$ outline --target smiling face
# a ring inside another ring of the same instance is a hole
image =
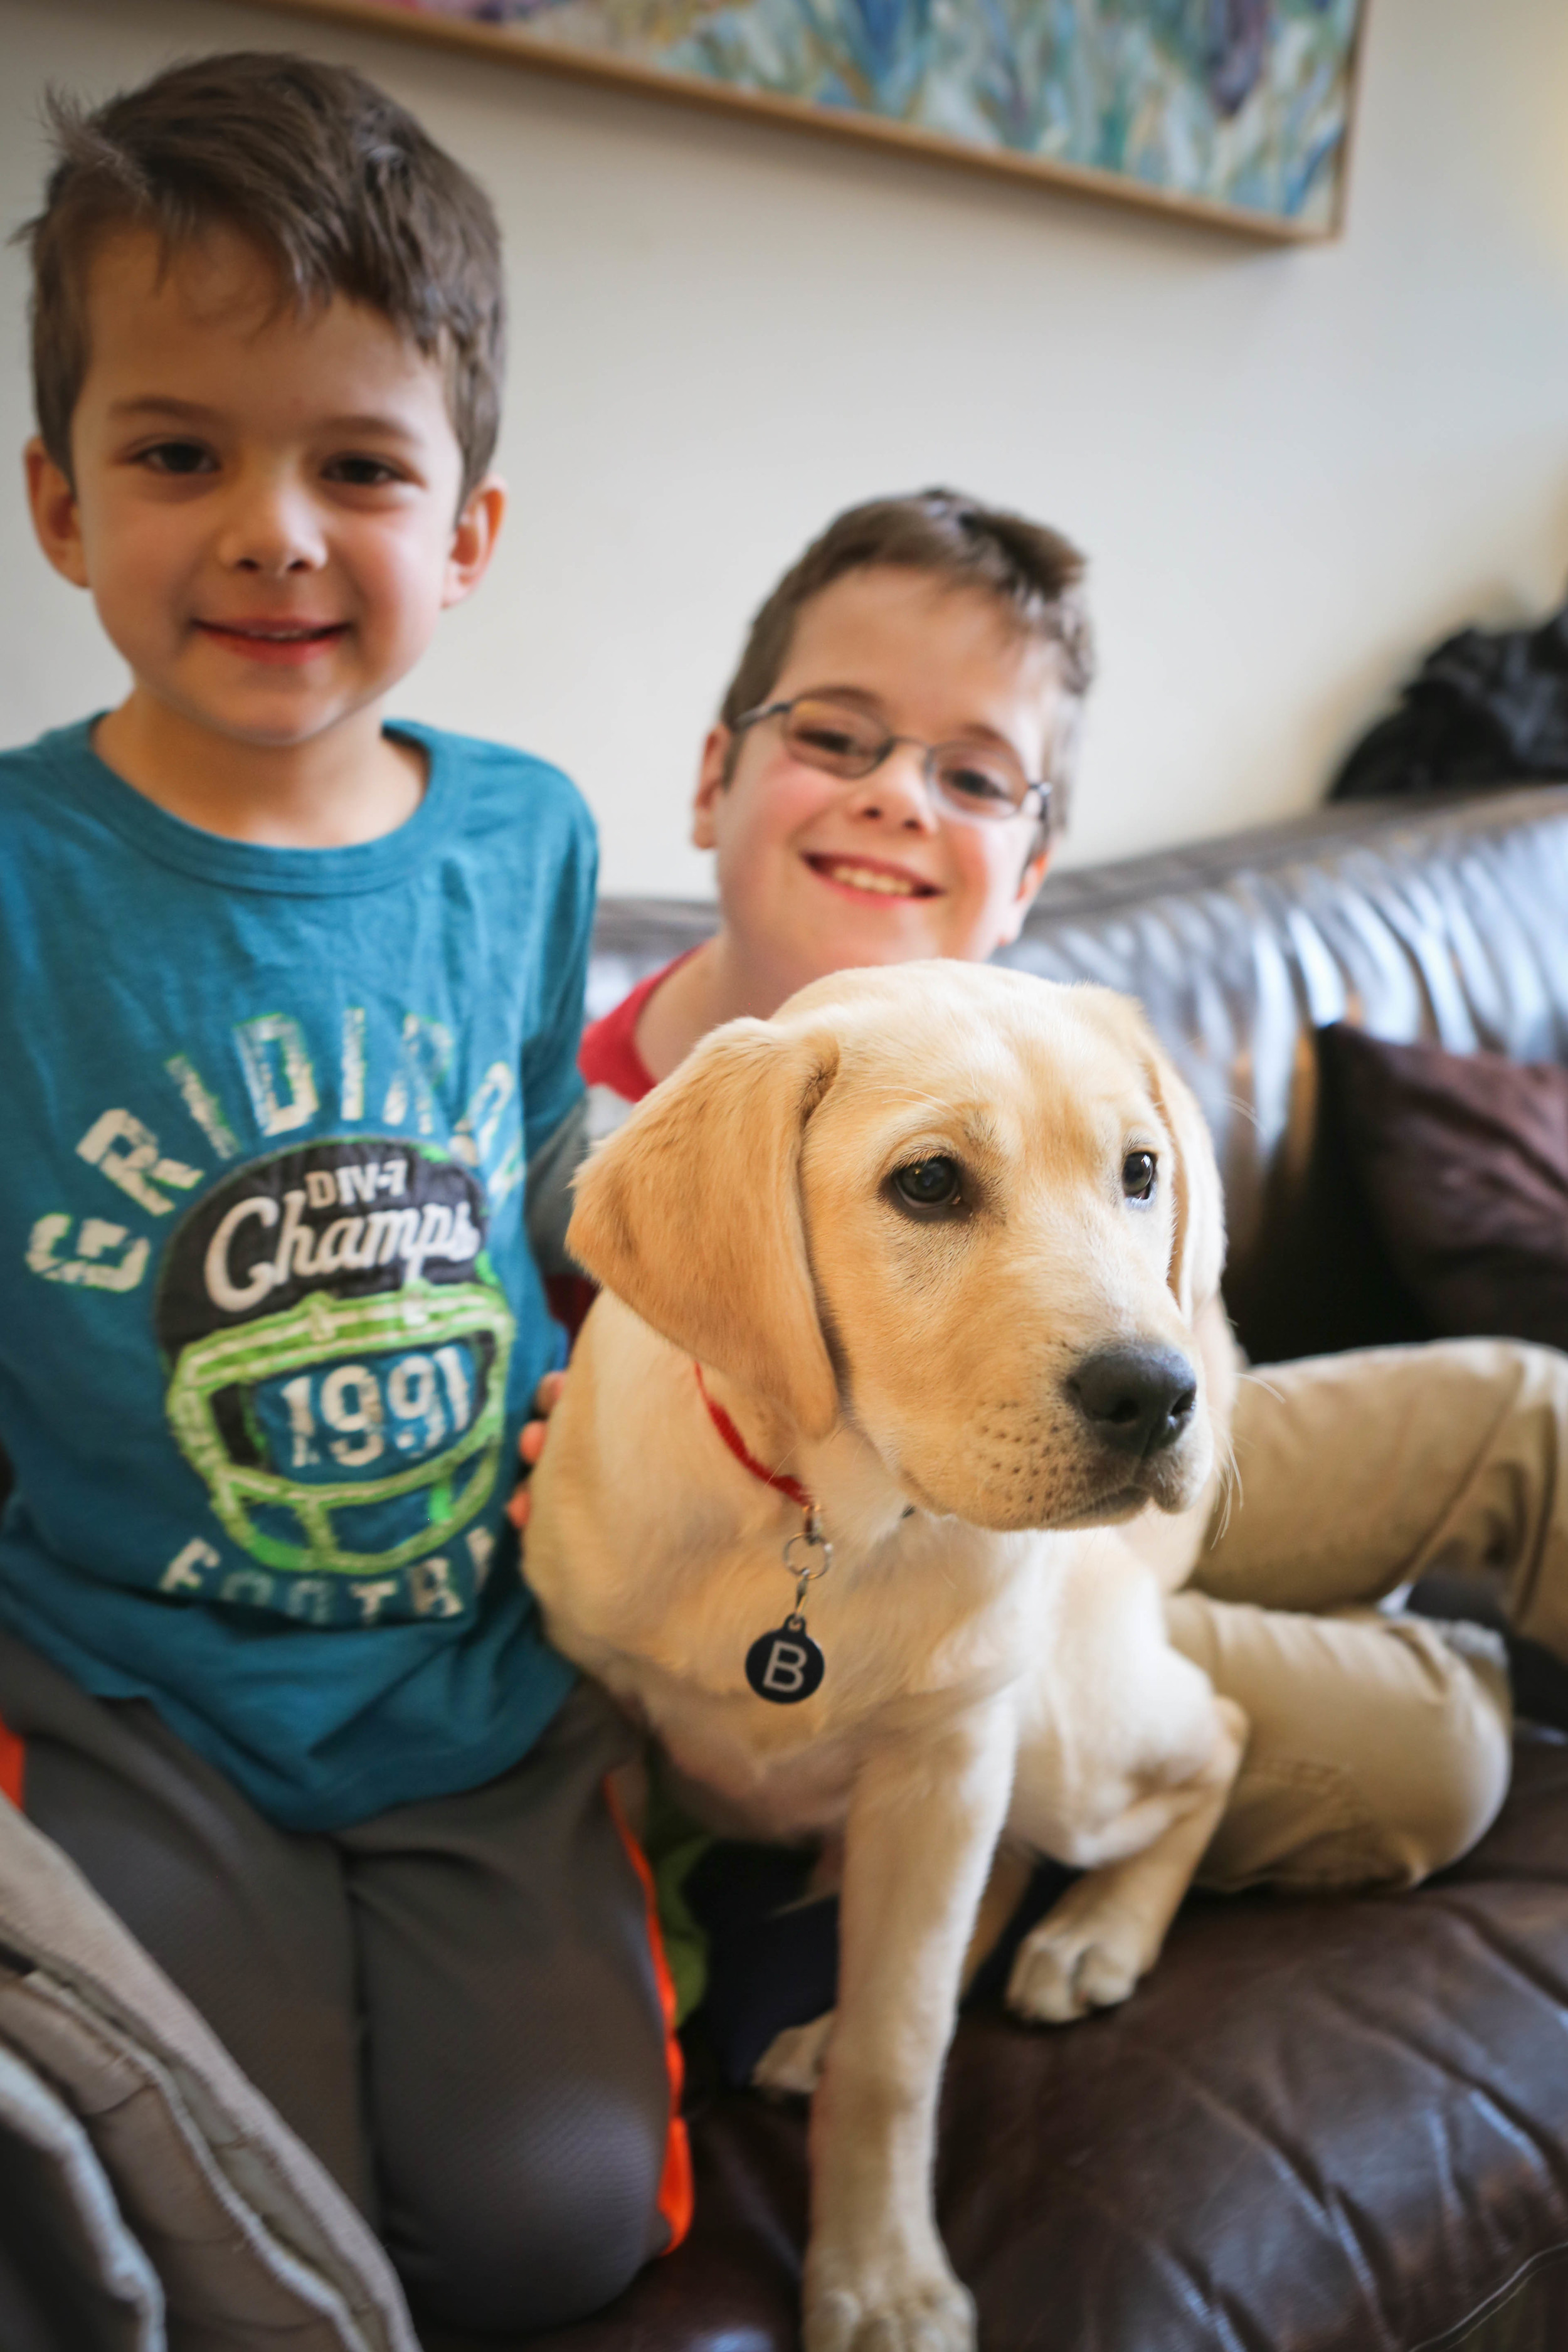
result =
[[[382,315],[338,298],[304,316],[282,300],[268,261],[244,239],[218,228],[167,257],[150,231],[111,232],[95,253],[87,285],[89,362],[72,426],[73,484],[34,443],[28,467],[38,536],[57,569],[91,591],[105,630],[133,672],[132,704],[142,726],[222,746],[290,751],[364,715],[375,730],[382,699],[427,647],[441,609],[467,593],[482,571],[500,509],[488,484],[457,514],[463,467],[438,362],[422,357]]]
[[[776,720],[763,720],[738,737],[719,726],[709,738],[696,805],[695,843],[717,850],[719,892],[728,929],[754,955],[769,950],[792,987],[840,969],[934,957],[982,960],[1015,935],[1046,867],[1033,814],[982,824],[946,814],[923,781],[921,751],[901,743],[866,778],[847,782],[792,755]],[[917,572],[879,565],[847,572],[801,611],[786,659],[766,698],[769,704],[811,693],[869,716],[889,732],[928,743],[1005,747],[1031,781],[1048,778],[1064,715],[1058,648],[1017,630],[994,596]]]

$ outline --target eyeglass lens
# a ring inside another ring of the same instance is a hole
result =
[[[807,763],[849,780],[870,774],[897,741],[874,717],[843,706],[805,697],[782,714],[784,737],[792,754]],[[930,747],[928,774],[934,792],[951,812],[968,817],[1006,819],[1021,807],[1030,788],[1019,766],[999,747],[958,741]]]

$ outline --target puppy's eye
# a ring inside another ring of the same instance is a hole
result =
[[[938,1155],[914,1162],[893,1171],[892,1181],[897,1192],[912,1207],[928,1210],[959,1205],[961,1199],[961,1171],[957,1162],[946,1156]]]
[[[1131,1200],[1146,1202],[1153,1196],[1157,1168],[1156,1156],[1147,1151],[1141,1150],[1129,1153],[1122,1163],[1121,1182],[1124,1195]]]

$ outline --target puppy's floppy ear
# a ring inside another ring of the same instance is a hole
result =
[[[1144,1019],[1140,1018],[1144,1065],[1163,1119],[1175,1144],[1175,1227],[1169,1280],[1184,1320],[1191,1324],[1198,1311],[1218,1294],[1226,1256],[1223,1191],[1211,1134],[1195,1097],[1158,1043]]]
[[[804,1129],[837,1071],[837,1043],[826,1032],[795,1032],[747,1019],[713,1032],[579,1171],[567,1247],[590,1276],[674,1344],[778,1402],[807,1435],[825,1436],[837,1418],[837,1383],[817,1315],[801,1206],[799,1173]]]

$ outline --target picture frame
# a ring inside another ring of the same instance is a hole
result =
[[[903,152],[1026,184],[1136,206],[1268,243],[1300,244],[1331,240],[1342,231],[1357,78],[1370,0],[260,0],[288,15],[381,31],[530,69],[629,88],[656,97]]]

